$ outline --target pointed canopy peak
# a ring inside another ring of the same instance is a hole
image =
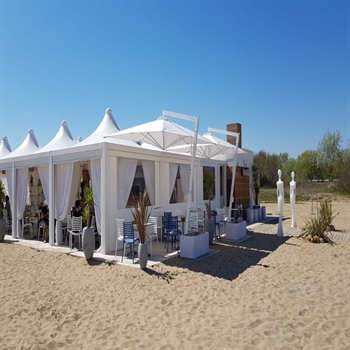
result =
[[[44,152],[51,151],[61,149],[68,148],[77,144],[77,141],[73,139],[73,137],[69,129],[68,124],[65,120],[61,122],[61,125],[57,133],[53,139],[39,151],[41,152],[39,153]]]
[[[0,145],[0,159],[4,158],[6,156],[12,152],[11,148],[8,142],[8,138],[5,136],[4,136]]]
[[[12,151],[11,147],[8,141],[8,137],[6,136],[4,136],[0,145],[0,149],[3,149],[1,148],[6,147],[6,149],[10,152]]]
[[[112,110],[109,108],[107,108],[104,117],[99,125],[96,129],[95,131],[82,141],[82,145],[92,144],[103,141],[106,136],[114,133],[120,131],[120,130],[113,116]]]
[[[29,128],[27,135],[25,139],[22,143],[17,149],[10,153],[9,157],[14,157],[28,155],[35,152],[36,151],[40,148],[36,138],[33,130]]]

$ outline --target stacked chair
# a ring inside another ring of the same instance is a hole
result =
[[[170,243],[172,251],[173,250],[180,248],[175,246],[178,240],[178,238],[181,233],[181,232],[178,227],[178,217],[167,214],[164,218],[164,233],[165,247],[167,248],[167,252],[168,254],[169,245]]]

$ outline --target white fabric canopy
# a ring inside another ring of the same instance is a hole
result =
[[[196,151],[196,155],[200,157],[209,159],[225,154],[234,154],[235,148],[236,146],[230,143],[215,136],[211,133],[206,133],[202,136],[209,141],[207,144],[201,144],[197,145]],[[192,145],[181,145],[170,148],[169,151],[180,153],[185,153],[191,156],[192,152]],[[238,147],[238,154],[243,154],[247,152]]]
[[[118,184],[117,189],[117,209],[125,209],[129,198],[133,182],[135,175],[137,164],[137,159],[119,158],[118,165],[118,171],[117,180]]]
[[[168,203],[170,203],[171,196],[173,192],[174,187],[177,175],[178,169],[178,164],[170,163],[169,164],[169,196]]]
[[[20,222],[21,218],[22,219],[27,200],[28,190],[28,168],[17,169],[17,174],[16,181],[17,189],[16,194],[17,194],[16,198],[17,210],[16,209],[17,215],[17,236],[22,238],[23,237],[22,226]]]
[[[180,164],[179,166],[181,182],[183,192],[184,196],[184,201],[187,202],[189,193],[188,192],[189,185],[190,181],[190,165],[184,164]],[[189,199],[192,201],[193,199],[194,198]]]
[[[147,191],[149,199],[150,199],[151,205],[155,205],[155,165],[154,161],[143,160],[142,163],[143,170],[145,181]]]
[[[101,235],[101,163],[100,159],[95,159],[90,161],[90,172],[92,185],[93,189],[94,199],[94,208],[97,230]]]
[[[147,143],[163,150],[165,150],[176,145],[184,144],[185,145],[189,145],[194,142],[195,134],[194,132],[171,121],[165,117],[159,117],[157,120],[120,131],[107,136],[109,137],[130,140],[141,143]],[[198,135],[197,144],[206,144],[210,141]]]
[[[55,167],[55,195],[54,216],[56,220],[56,241],[58,245],[63,245],[62,228],[62,222],[65,218],[68,212],[70,205],[70,197],[73,175],[73,170],[74,166],[72,162],[67,164],[57,164]]]

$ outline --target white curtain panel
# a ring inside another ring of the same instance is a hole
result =
[[[82,172],[82,168],[81,168],[79,163],[74,163],[73,167],[73,171],[72,184],[69,197],[69,206],[67,214],[70,214],[71,207],[76,204],[75,203],[75,202],[80,184]]]
[[[94,209],[97,229],[100,234],[101,234],[101,160],[99,159],[92,159],[94,160],[90,160],[90,172],[92,185],[93,189],[94,199]]]
[[[188,193],[190,181],[190,165],[182,164],[179,165],[180,170],[180,174],[181,182],[182,187],[184,196],[184,201],[187,202],[189,193]]]
[[[45,199],[47,204],[50,205],[49,196],[49,166],[41,166],[43,167],[38,167],[38,171],[44,194]]]
[[[6,195],[9,195],[7,180],[6,175],[4,174],[0,176],[2,177],[1,178],[2,182]]]
[[[66,164],[59,164],[55,165],[55,209],[54,213],[56,221],[56,226],[55,230],[56,236],[56,241],[58,245],[63,245],[62,224],[62,220],[64,220],[67,214],[70,207],[70,195],[72,186],[74,163],[68,163]]]
[[[178,170],[178,164],[170,163],[169,164],[169,196],[168,203],[170,203],[171,195],[172,195]]]
[[[10,200],[10,204],[12,205],[11,200],[12,202],[13,197],[12,196],[13,192],[12,194],[12,170],[6,170],[6,179],[8,192],[7,192],[9,196]]]
[[[117,197],[117,209],[122,209],[126,208],[127,202],[129,198],[132,186],[134,180],[137,163],[137,159],[119,158],[118,163],[118,174]]]
[[[17,236],[22,237],[23,237],[23,233],[21,227],[20,221],[22,218],[24,210],[26,205],[28,192],[28,168],[24,168],[22,169],[18,169],[17,172],[17,196],[16,200],[17,206]]]
[[[155,162],[153,161],[143,160],[142,163],[143,170],[145,181],[147,191],[149,199],[150,199],[151,205],[155,205]]]

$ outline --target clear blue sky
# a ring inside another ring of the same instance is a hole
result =
[[[1,137],[6,135],[13,150],[21,144],[31,127],[34,131],[40,145],[44,146],[55,136],[62,120],[66,120],[73,136],[85,138],[93,132],[103,117],[105,109],[110,107],[121,130],[156,119],[163,109],[200,117],[200,134],[206,132],[207,126],[226,130],[226,124],[237,122],[242,124],[243,147],[256,152],[264,150],[270,153],[287,152],[290,157],[296,157],[306,150],[316,149],[325,132],[341,131],[344,148],[350,137],[349,29],[350,1],[283,1],[90,1],[31,1],[1,0],[1,98],[0,131]],[[177,123],[194,128],[180,120],[173,119]]]

